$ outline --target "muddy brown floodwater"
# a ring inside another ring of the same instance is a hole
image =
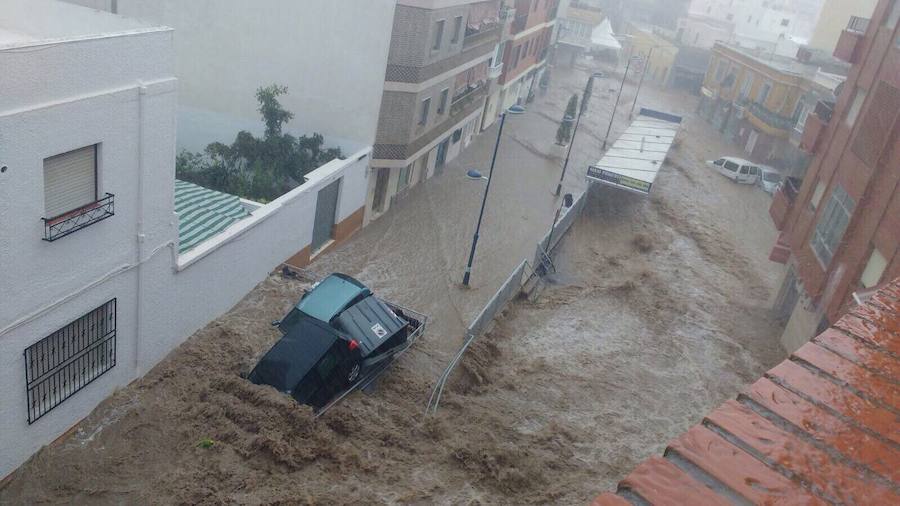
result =
[[[67,438],[37,453],[0,491],[0,503],[155,504],[584,504],[628,473],[640,460],[661,450],[666,442],[784,357],[777,340],[780,330],[766,307],[779,274],[765,258],[775,236],[766,214],[769,198],[756,188],[734,185],[701,165],[717,148],[707,140],[716,134],[691,117],[684,126],[689,134],[662,170],[652,198],[646,199],[606,189],[596,189],[560,249],[557,271],[536,301],[516,300],[490,333],[477,341],[451,379],[437,416],[425,418],[422,413],[436,374],[447,361],[447,336],[429,333],[384,376],[371,393],[356,393],[318,420],[288,397],[245,381],[238,374],[279,337],[268,322],[281,316],[307,287],[303,282],[271,275],[230,312],[197,333],[146,376],[108,399]],[[329,267],[341,267],[340,257],[325,260]],[[652,100],[671,99],[650,89]]]

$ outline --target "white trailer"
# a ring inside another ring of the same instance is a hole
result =
[[[587,182],[594,182],[644,195],[649,194],[659,171],[674,141],[682,120],[680,116],[641,107],[639,115],[597,163],[587,169]]]

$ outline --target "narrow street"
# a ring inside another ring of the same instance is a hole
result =
[[[432,315],[428,333],[368,392],[355,394],[318,420],[287,396],[243,380],[238,374],[279,337],[268,321],[280,317],[308,284],[273,274],[228,313],[197,333],[142,379],[107,400],[65,440],[36,454],[0,492],[0,502],[41,502],[240,504],[585,504],[717,404],[783,358],[768,305],[778,274],[766,257],[776,235],[767,214],[770,198],[756,187],[735,185],[705,167],[702,160],[739,151],[723,144],[708,126],[691,115],[697,98],[644,86],[639,103],[686,115],[684,140],[665,163],[650,199],[597,187],[563,244],[556,273],[537,301],[515,301],[492,332],[478,340],[451,380],[437,416],[424,417],[424,407],[435,378],[462,341],[464,328],[521,259],[532,257],[536,243],[549,227],[559,199],[552,195],[562,165],[553,137],[569,96],[583,89],[587,71],[555,69],[548,94],[538,96],[526,114],[507,119],[469,290],[460,284],[484,186],[463,177],[468,168],[487,169],[498,125],[473,140],[469,149],[373,224],[309,266],[318,273],[341,271],[359,278],[381,296]],[[586,166],[596,160],[615,97],[612,78],[597,81],[591,105],[578,133],[563,192],[585,189]],[[611,141],[626,127],[635,82],[624,91]]]

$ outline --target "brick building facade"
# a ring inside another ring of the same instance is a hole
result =
[[[372,164],[367,201],[370,217],[375,218],[387,210],[393,201],[403,196],[414,186],[441,171],[444,165],[463,149],[480,129],[480,119],[484,108],[490,69],[501,35],[500,0],[397,0]]]
[[[853,65],[834,109],[819,107],[808,117],[801,145],[810,152],[812,162],[799,187],[789,183],[776,194],[770,212],[781,234],[771,257],[787,264],[786,274],[774,307],[789,319],[781,343],[790,350],[795,349],[827,324],[834,321],[854,303],[854,293],[861,296],[888,280],[900,276],[900,186],[900,42],[897,29],[900,18],[900,0],[880,0],[866,31],[846,29],[834,53]]]

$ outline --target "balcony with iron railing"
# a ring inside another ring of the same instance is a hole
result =
[[[403,160],[409,158],[445,134],[466,117],[481,109],[485,105],[483,101],[487,94],[487,86],[481,86],[457,97],[451,104],[449,113],[447,118],[408,144],[382,144],[376,143],[373,150],[373,158],[388,160]]]
[[[750,122],[759,129],[771,135],[785,138],[789,137],[789,133],[796,121],[792,118],[783,116],[771,111],[761,104],[757,102],[750,102],[747,107]]]
[[[501,25],[496,23],[487,26],[483,26],[478,29],[477,30],[467,25],[463,43],[463,50],[473,47],[488,41],[495,43],[499,40],[502,27]]]
[[[819,100],[816,106],[814,112],[807,116],[799,146],[801,150],[809,154],[814,154],[821,143],[822,138],[833,113],[833,105]]]
[[[454,97],[451,103],[450,112],[450,116],[452,117],[456,116],[459,112],[468,108],[472,102],[476,101],[482,98],[486,95],[486,87],[482,85],[468,88],[467,90]]]
[[[114,215],[114,195],[107,192],[105,197],[92,203],[58,216],[50,218],[42,218],[44,225],[44,235],[43,240],[51,242],[73,233]]]
[[[864,38],[869,23],[869,19],[855,16],[851,16],[846,29],[842,31],[834,50],[833,55],[837,58],[851,64],[858,62],[860,51],[861,42]]]
[[[769,210],[770,215],[777,230],[781,231],[784,227],[788,216],[793,205],[797,198],[802,181],[793,177],[786,177],[782,183],[779,189],[773,196],[773,200]]]

